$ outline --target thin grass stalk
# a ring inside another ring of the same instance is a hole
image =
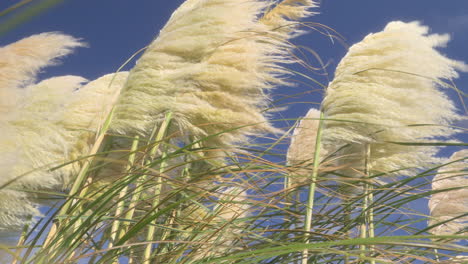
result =
[[[117,235],[119,231],[120,221],[121,220],[117,220],[119,218],[123,211],[125,206],[125,199],[124,199],[128,192],[129,187],[128,185],[120,192],[119,197],[119,202],[118,202],[115,214],[116,221],[115,219],[112,224],[109,244],[108,247],[111,248],[116,240]],[[139,138],[140,137],[136,136],[133,141],[132,144],[129,157],[128,159],[128,163],[126,169],[127,172],[130,172],[134,164],[134,163],[139,142]],[[118,263],[118,259],[117,258],[114,262],[114,263]]]
[[[83,187],[78,195],[78,197],[82,198],[86,197],[89,187],[92,183],[93,182],[93,178],[91,177],[87,177],[85,183]],[[73,232],[75,232],[79,231],[82,226],[83,221],[82,217],[78,217],[75,222],[73,226]],[[82,203],[78,203],[76,208],[75,213],[80,214],[78,215],[82,214]],[[77,253],[76,250],[69,254],[66,259],[69,260],[74,258],[76,253]]]
[[[360,238],[362,239],[366,239],[367,237],[367,225],[366,221],[367,219],[367,215],[366,208],[368,207],[367,194],[367,189],[364,193],[363,203],[362,210],[362,217],[360,227]],[[360,250],[360,259],[362,259],[358,262],[363,264],[366,262],[361,260],[364,259],[366,258],[366,252],[365,254],[366,249],[366,245],[362,244],[359,246]]]
[[[82,189],[84,190],[79,191],[85,181],[88,177],[88,171],[95,157],[102,145],[106,138],[106,132],[108,131],[110,123],[113,117],[114,112],[114,108],[112,108],[109,113],[103,125],[102,129],[98,131],[97,137],[95,142],[92,148],[89,153],[89,158],[84,159],[84,163],[81,168],[72,186],[68,197],[65,201],[58,213],[57,216],[61,216],[66,215],[71,207],[77,200],[73,197],[77,195],[84,194],[87,190],[87,188]],[[61,221],[55,220],[43,244],[43,248],[47,248],[50,244],[59,229],[60,225],[65,223],[67,219]],[[54,239],[55,249],[61,242],[60,238],[55,240]],[[53,252],[54,248],[52,248],[48,251]],[[119,94],[115,94],[115,98],[117,98]]]
[[[98,251],[100,251],[104,246],[106,242],[106,239],[102,239],[99,241],[100,242],[96,244],[94,253],[96,254],[93,254],[92,255],[89,260],[88,263],[96,263],[96,260],[99,256],[100,255],[95,253]]]
[[[124,218],[127,219],[133,219],[134,214],[139,200],[140,200],[142,189],[143,191],[143,184],[146,180],[145,175],[142,175],[138,181],[137,179],[137,183],[132,195],[130,201],[127,212]],[[155,156],[160,142],[165,134],[158,134],[155,140],[156,144],[151,150],[149,155],[151,157]],[[127,222],[123,222],[118,233],[117,240],[121,239],[127,231],[130,224]],[[156,134],[157,128],[155,127],[152,132],[149,138],[149,142],[151,142]],[[148,165],[151,161],[147,161],[144,165]],[[165,126],[165,121],[163,121],[162,125]]]
[[[157,152],[160,147],[161,142],[165,136],[170,124],[172,117],[172,112],[167,112],[164,120],[161,125],[157,135],[155,139],[157,143],[152,149],[150,154],[152,155],[150,158]],[[155,197],[153,201],[152,208],[154,208],[158,206],[160,200],[160,196],[162,189],[162,177],[157,177],[156,181],[156,185],[154,195]],[[156,231],[155,225],[158,219],[155,219],[152,224],[148,227],[148,231],[146,239],[147,242],[154,239],[155,229]],[[146,247],[144,253],[144,260],[143,264],[150,264],[151,255],[152,247],[152,243],[149,243]],[[165,162],[161,162],[160,169],[160,173],[164,173]],[[166,158],[166,153],[162,150],[162,159]]]
[[[154,251],[151,256],[150,259],[155,259],[157,255],[163,255],[169,251],[171,249],[167,249],[171,246],[171,243],[163,243],[162,248],[162,250]],[[169,226],[173,226],[175,223],[176,216],[179,215],[180,208],[178,208],[176,212],[176,209],[171,212],[166,225]],[[169,229],[164,229],[159,240],[164,241],[170,236],[172,231]],[[158,261],[154,261],[152,262],[156,262]],[[128,263],[131,264],[131,262]]]
[[[316,183],[318,176],[319,163],[321,146],[322,131],[324,114],[322,110],[320,114],[320,119],[317,131],[316,143],[315,148],[313,167],[313,171],[311,177],[311,181],[309,187],[308,199],[306,209],[306,215],[304,228],[305,242],[307,244],[309,244],[310,233],[312,224],[312,216],[314,204],[314,200],[316,188]],[[307,264],[308,256],[308,250],[306,249],[302,251],[302,264]]]
[[[17,246],[17,250],[15,253],[13,261],[12,260],[11,264],[17,264],[18,258],[20,258],[23,247],[29,232],[28,232],[30,225],[28,224],[26,224],[23,228],[21,235],[17,243],[16,248]],[[32,216],[28,216],[28,221],[32,219]]]
[[[138,202],[140,200],[141,194],[143,190],[143,184],[146,180],[146,175],[141,175],[137,181],[135,189],[133,190],[133,194],[131,198],[129,203],[127,212],[125,215],[124,219],[133,219]],[[156,136],[157,137],[153,140],[157,143],[153,147],[150,152],[150,158],[155,156],[161,142],[165,135],[166,130],[168,129],[170,120],[172,116],[172,113],[166,115],[166,119],[161,123],[161,128]],[[116,241],[120,240],[125,234],[128,231],[130,224],[129,222],[123,222],[121,227],[118,231],[118,235]],[[134,250],[131,248],[129,251],[129,264],[133,264],[133,259],[132,257]],[[152,132],[150,138],[150,142],[153,139],[157,130],[155,127]],[[148,165],[152,162],[149,159],[144,165]]]
[[[78,194],[79,189],[87,177],[88,171],[91,163],[90,158],[85,160],[85,162],[71,188],[69,196],[60,210],[58,216],[66,215],[71,207],[77,200],[73,197]],[[43,247],[48,247],[52,239],[57,233],[57,231],[60,225],[60,221],[56,220],[49,233],[44,243]],[[101,143],[104,139],[104,134],[101,134],[98,139],[96,143],[90,153],[97,153],[100,147]],[[64,218],[63,222],[67,221]]]
[[[365,144],[365,165],[364,178],[365,176],[364,185],[364,192],[362,212],[363,218],[362,216],[362,221],[360,229],[360,238],[364,239],[370,236],[371,232],[373,235],[374,231],[371,231],[370,224],[371,214],[370,210],[372,210],[369,205],[373,202],[370,200],[370,196],[371,188],[369,183],[370,177],[370,159],[371,151],[370,144]],[[366,258],[366,245],[360,245],[360,252],[361,250],[360,256],[361,260]],[[369,245],[369,249],[372,249],[374,247],[371,245]],[[372,264],[375,264],[375,261],[370,260]],[[361,261],[360,263],[365,263],[365,261]]]
[[[345,221],[345,225],[348,225],[351,221],[351,211],[347,209],[349,207],[347,207],[343,210],[345,210],[345,215],[344,217]],[[349,264],[350,262],[350,257],[349,255],[345,255],[344,262],[345,264]],[[348,230],[346,233],[346,239],[351,239],[351,230]],[[352,248],[351,246],[346,249],[352,250]]]
[[[162,141],[165,136],[169,126],[172,117],[172,113],[166,113],[166,117],[163,121],[159,130],[155,127],[152,132],[149,138],[150,143],[154,137],[155,145],[151,149],[149,155],[149,159],[144,163],[148,167],[151,163],[151,157],[155,156],[159,148]],[[124,217],[124,219],[133,219],[133,218],[138,202],[140,199],[143,189],[143,184],[146,180],[146,177],[143,173],[138,180],[129,204],[127,212]],[[117,233],[116,241],[120,240],[125,234],[128,231],[130,224],[129,222],[123,222]],[[132,257],[133,253],[133,249],[130,249],[129,260],[129,264],[133,263],[133,259]],[[155,138],[156,131],[158,132]]]
[[[371,144],[366,144],[365,174],[366,180],[365,185],[366,193],[367,207],[364,209],[366,213],[366,221],[368,225],[368,235],[370,239],[375,237],[374,215],[373,202],[374,199],[373,194],[373,187],[370,181],[370,177],[371,169],[370,165],[371,151]],[[371,256],[373,256],[374,248],[374,244],[369,246]],[[370,263],[375,264],[375,259],[371,257]]]
[[[373,189],[372,185],[369,185],[369,196],[368,194],[369,204],[371,205],[368,209],[369,219],[368,217],[369,229],[369,238],[374,238],[375,236],[375,230],[374,217],[373,200],[374,200]],[[370,245],[369,247],[372,257],[374,254],[374,249],[375,249],[374,245]],[[370,263],[373,264],[375,264],[376,263],[374,258],[372,258]]]
[[[20,8],[34,0],[23,0],[5,9],[0,12],[0,17],[3,16],[4,16]]]
[[[24,0],[20,2],[15,4],[14,4],[8,8],[1,11],[0,16],[4,16],[9,14],[14,11],[26,5],[22,11],[13,16],[5,21],[4,20],[0,26],[0,36],[1,36],[10,31],[14,28],[23,23],[29,20],[48,9],[58,4],[64,0],[55,0],[35,1],[35,5],[27,6],[33,0]]]
[[[152,248],[153,244],[150,241],[154,240],[154,237],[156,229],[155,225],[157,224],[157,219],[155,219],[148,228],[147,236],[146,238],[146,242],[149,242],[145,249],[144,254],[144,260],[143,264],[149,264],[151,263],[150,259],[151,259]],[[154,195],[155,197],[152,204],[152,208],[156,208],[159,204],[160,200],[160,196],[162,191],[162,186],[163,182],[162,177],[157,177]],[[164,170],[165,166],[165,162],[161,162],[160,168],[160,172],[161,174]],[[163,160],[165,158],[167,154],[163,151],[162,156]]]
[[[435,248],[433,249],[436,262],[440,262],[439,253],[437,248]]]

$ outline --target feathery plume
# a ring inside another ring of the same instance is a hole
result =
[[[49,32],[35,35],[28,37],[6,46],[0,48],[0,114],[9,112],[9,110],[17,104],[21,96],[18,94],[19,90],[17,88],[33,84],[37,74],[42,68],[59,63],[57,59],[71,53],[74,48],[86,46],[82,42],[70,36],[58,33]]]
[[[188,0],[174,12],[167,24],[160,32],[157,39],[151,43],[130,74],[116,108],[114,121],[110,128],[115,133],[148,135],[153,128],[162,122],[165,113],[171,112],[173,116],[172,125],[173,132],[178,132],[183,136],[201,137],[225,132],[220,135],[210,137],[203,145],[209,147],[220,147],[245,142],[249,136],[265,132],[277,131],[268,122],[261,110],[267,108],[268,96],[264,93],[276,85],[286,83],[281,77],[286,71],[278,64],[293,62],[289,55],[291,47],[284,38],[272,37],[277,33],[271,24],[263,23],[257,18],[269,4],[258,0],[249,0],[240,2],[236,0]],[[275,28],[279,22],[299,18],[299,14],[295,13],[291,19],[288,12],[273,18]],[[297,8],[303,10],[302,15],[309,15],[305,10],[310,7],[299,7],[299,3],[313,3],[310,1],[297,1]]]
[[[2,137],[0,141],[0,159],[1,163],[9,162],[8,167],[1,166],[0,171],[0,186],[5,186],[0,191],[0,203],[4,205],[0,212],[0,219],[5,220],[0,222],[0,227],[19,227],[24,224],[25,216],[30,215],[38,215],[38,212],[30,198],[35,195],[29,194],[23,190],[46,190],[59,184],[59,179],[53,177],[42,167],[51,163],[55,165],[65,162],[63,153],[66,153],[67,145],[63,140],[61,132],[53,122],[57,117],[57,112],[70,96],[73,90],[80,86],[85,79],[75,76],[65,76],[46,80],[34,85],[29,86],[22,90],[22,103],[5,116],[2,125]],[[51,153],[60,153],[55,155]]]
[[[64,76],[51,78],[25,88],[22,102],[9,116],[6,123],[11,131],[12,138],[2,138],[2,153],[17,153],[17,160],[11,175],[2,174],[2,181],[7,181],[24,174],[27,174],[33,170],[49,164],[55,163],[55,165],[65,162],[64,153],[68,153],[69,145],[64,139],[65,131],[56,124],[61,118],[60,113],[75,90],[79,88],[86,79],[76,76]],[[28,182],[33,186],[41,187],[50,186],[58,183],[57,179],[43,175],[39,177],[28,175],[17,180],[23,182]]]
[[[22,103],[16,107],[5,122],[0,123],[6,134],[0,141],[0,159],[1,163],[9,162],[9,167],[2,166],[0,174],[0,186],[12,182],[0,191],[0,204],[6,203],[10,204],[0,210],[0,227],[14,226],[18,227],[24,224],[24,217],[28,215],[39,216],[34,199],[35,195],[24,192],[24,190],[55,190],[59,191],[67,188],[80,168],[80,162],[72,162],[83,156],[87,155],[94,141],[96,134],[108,112],[116,93],[120,90],[127,76],[125,72],[116,74],[109,74],[85,85],[86,79],[76,76],[65,76],[51,78],[25,88],[23,94]]]
[[[429,201],[429,206],[431,217],[429,225],[433,225],[441,222],[448,221],[432,229],[431,232],[436,235],[445,235],[454,234],[466,228],[468,221],[468,216],[458,217],[468,212],[468,150],[462,150],[454,153],[449,160],[449,164],[440,169],[432,182],[432,190],[442,190],[459,187],[460,189],[451,190],[439,192],[432,195]],[[467,230],[462,233],[467,235]]]
[[[295,184],[300,184],[307,180],[307,178],[312,172],[318,127],[319,125],[320,111],[312,107],[305,116],[300,120],[295,128],[292,136],[290,145],[287,152],[287,161],[288,165],[292,166],[292,175],[290,178],[291,182]]]
[[[62,127],[67,131],[65,140],[72,144],[68,158],[71,161],[76,160],[83,156],[88,154],[96,139],[97,133],[102,127],[116,100],[116,99],[128,76],[128,72],[119,72],[105,75],[95,80],[90,82],[78,90],[75,96],[69,103],[62,113],[62,117],[58,123]],[[68,173],[60,172],[69,175],[75,175],[81,167],[81,162],[75,162],[69,167],[70,171]],[[64,187],[69,187],[73,178],[68,178],[63,181]]]
[[[382,32],[368,35],[364,40],[352,46],[337,67],[334,80],[329,85],[323,103],[323,109],[326,119],[325,124],[323,141],[327,149],[350,145],[343,150],[344,163],[349,163],[353,170],[363,171],[363,154],[366,144],[370,144],[371,152],[370,166],[373,172],[387,172],[407,168],[420,168],[437,161],[434,155],[437,151],[436,147],[420,147],[396,145],[388,142],[416,142],[436,140],[450,137],[457,131],[447,126],[461,118],[456,112],[454,104],[440,88],[444,88],[441,79],[450,79],[459,77],[457,71],[468,71],[468,66],[464,63],[446,58],[435,49],[446,45],[449,40],[449,35],[428,34],[429,29],[418,22],[407,23],[396,21],[388,24]],[[427,124],[420,126],[413,126],[418,124]]]
[[[305,32],[297,29],[300,24],[298,23],[302,18],[310,16],[314,14],[310,9],[318,6],[314,1],[310,0],[284,0],[279,3],[272,9],[263,16],[260,21],[271,29],[276,33],[282,34],[284,38],[289,38],[297,36]]]

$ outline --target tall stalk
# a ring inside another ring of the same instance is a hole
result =
[[[151,153],[150,159],[155,155],[160,148],[161,141],[163,140],[168,130],[172,117],[172,112],[167,112],[165,118],[165,119],[161,125],[157,135],[155,139],[157,144],[152,148]],[[154,195],[154,199],[152,204],[152,208],[156,208],[159,204],[160,200],[160,196],[162,191],[162,183],[163,185],[162,177],[158,176],[156,180]],[[153,243],[148,243],[145,249],[144,254],[144,259],[143,264],[150,264]],[[153,240],[156,229],[155,224],[156,226],[157,218],[149,225],[146,240],[148,242]],[[161,162],[160,167],[160,173],[163,173],[165,169],[165,162]],[[162,152],[161,159],[165,159],[166,155],[165,151],[160,151]],[[155,213],[158,211],[156,209]]]
[[[23,228],[21,235],[17,243],[17,247],[16,245],[17,250],[15,253],[13,261],[12,260],[11,264],[17,264],[18,258],[22,257],[21,256],[22,249],[27,237],[30,226],[29,224],[26,224]],[[28,216],[28,220],[32,220],[32,216]]]
[[[77,201],[76,197],[81,193],[80,189],[83,185],[88,176],[88,172],[90,165],[94,159],[92,158],[85,159],[84,163],[76,179],[73,184],[71,189],[69,193],[69,196],[59,211],[57,215],[62,216],[67,215],[69,210]],[[46,248],[49,246],[54,237],[58,234],[57,232],[60,226],[66,223],[67,219],[62,220],[54,222],[44,242],[43,247]],[[105,136],[105,132],[101,132],[93,147],[90,152],[90,155],[95,155],[99,150],[101,145],[104,140]],[[58,245],[60,240],[56,240],[54,244]]]
[[[370,206],[368,209],[368,213],[369,215],[368,219],[369,227],[369,238],[374,238],[375,236],[374,216],[374,209],[372,204],[374,199],[373,196],[373,189],[372,185],[369,185],[369,193],[368,198]],[[371,253],[371,257],[373,257],[374,252],[374,245],[370,245],[369,248]],[[375,264],[375,260],[376,259],[372,258],[370,262],[371,264]]]
[[[107,140],[106,134],[109,128],[114,115],[115,108],[113,106],[109,111],[109,112],[100,130],[98,131],[96,139],[93,146],[90,151],[88,157],[84,160],[80,170],[69,192],[69,195],[60,209],[57,216],[64,216],[68,214],[71,207],[78,201],[75,197],[80,197],[86,194],[88,188],[85,185],[84,189],[85,181],[92,182],[92,180],[89,176],[89,170],[91,165],[94,161],[94,158]],[[65,223],[70,219],[65,219],[63,220],[56,220],[53,224],[43,244],[43,249],[48,248],[53,239],[54,241],[54,247],[48,251],[53,252],[60,243],[62,238],[58,237],[58,231],[61,226],[65,226]],[[116,101],[120,94],[120,91],[115,93],[112,101]],[[75,225],[79,230],[81,221],[79,218]],[[114,81],[115,75],[114,76],[109,85]]]
[[[318,125],[317,133],[315,149],[313,167],[313,171],[310,180],[308,199],[306,207],[306,212],[304,229],[305,241],[306,244],[309,244],[310,233],[312,224],[312,217],[314,204],[314,200],[316,188],[316,183],[318,176],[318,171],[320,163],[321,138],[322,136],[323,119],[324,117],[323,111],[321,111],[320,116],[319,127]],[[306,248],[302,253],[302,264],[307,264],[308,256],[308,251]]]
[[[373,204],[373,191],[372,186],[370,183],[370,171],[371,144],[365,144],[365,168],[364,175],[365,179],[364,184],[364,192],[362,213],[363,215],[363,221],[361,224],[360,233],[360,237],[364,239],[368,237],[372,239],[375,235],[374,228],[374,220],[372,202]],[[366,258],[366,246],[361,244],[360,248],[361,252],[360,255],[361,259]],[[371,253],[371,257],[374,250],[374,246],[369,244],[369,249]],[[375,264],[375,259],[371,258],[370,263]],[[365,262],[360,261],[364,264]]]
[[[115,219],[112,224],[109,244],[107,248],[112,248],[116,240],[120,225],[120,221],[118,219],[123,212],[125,205],[125,197],[128,193],[129,187],[127,184],[122,190],[119,195],[119,201],[114,215]],[[139,142],[139,138],[137,135],[133,140],[127,165],[126,170],[127,172],[131,172],[132,167],[133,167]],[[114,260],[114,263],[118,263],[118,258]]]

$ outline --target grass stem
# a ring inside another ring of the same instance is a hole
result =
[[[172,118],[172,112],[167,112],[165,118],[159,129],[158,133],[155,139],[157,143],[153,148],[150,154],[151,159],[157,152],[160,148],[161,141],[163,140],[169,128],[170,123]],[[154,199],[152,204],[152,208],[156,208],[159,204],[161,196],[162,188],[163,181],[161,176],[156,178],[154,194]],[[145,248],[143,264],[151,264],[151,256],[153,244],[152,243],[148,243]],[[148,228],[146,239],[147,242],[154,240],[155,231],[156,231],[155,225],[158,219],[155,219],[152,224]],[[165,169],[165,162],[160,163],[160,173],[163,173]],[[166,156],[165,151],[160,151],[162,152],[161,157],[163,160]],[[156,209],[155,213],[158,211]]]
[[[309,244],[310,233],[312,224],[312,217],[314,204],[314,200],[316,188],[316,184],[318,176],[318,173],[320,162],[321,139],[322,135],[323,120],[324,116],[321,110],[319,125],[318,125],[316,141],[315,149],[313,167],[313,171],[310,180],[308,199],[306,207],[306,214],[304,227],[305,243]],[[308,260],[308,250],[303,250],[302,255],[302,264],[307,264]]]
[[[128,193],[129,187],[127,184],[122,190],[119,194],[119,199],[115,213],[115,219],[112,224],[109,244],[108,248],[112,248],[116,240],[120,227],[120,220],[118,220],[121,216],[124,210],[125,204],[125,198]],[[139,142],[139,136],[136,136],[133,141],[128,159],[127,168],[126,166],[126,171],[130,173],[134,164],[135,159],[138,146]],[[118,264],[118,258],[113,262]]]

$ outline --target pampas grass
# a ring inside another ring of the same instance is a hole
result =
[[[1,174],[1,183],[10,185],[5,187],[11,190],[2,189],[1,191],[11,193],[2,197],[6,197],[16,194],[21,198],[16,203],[10,202],[11,211],[16,211],[15,207],[28,207],[31,215],[38,216],[38,211],[32,210],[33,206],[25,198],[33,195],[24,193],[24,189],[33,191],[41,189],[48,190],[62,185],[62,179],[60,174],[53,175],[48,170],[64,162],[64,156],[70,146],[64,139],[65,133],[54,122],[58,111],[62,107],[62,103],[70,96],[72,91],[81,85],[84,79],[80,77],[70,76],[49,79],[24,89],[26,103],[19,105],[15,111],[10,111],[8,119],[5,123],[7,131],[13,131],[2,137],[1,143],[1,159],[12,162]],[[15,226],[20,227],[24,222],[19,217],[16,221],[2,221],[2,227]],[[64,88],[60,92],[59,88]]]
[[[18,88],[26,86],[34,83],[37,74],[43,67],[54,65],[58,63],[58,58],[62,57],[71,53],[75,48],[84,46],[84,44],[77,39],[70,36],[58,33],[43,33],[28,37],[6,46],[0,48],[0,61],[2,62],[0,76],[0,119],[8,112],[18,104],[20,104],[20,91]]]
[[[303,118],[298,123],[293,132],[287,154],[287,159],[288,165],[292,166],[292,176],[289,178],[292,184],[299,184],[304,182],[312,174],[314,157],[315,155],[316,141],[319,124],[320,112],[318,109],[311,108]]]
[[[468,216],[464,215],[468,212],[468,174],[467,170],[468,166],[468,150],[462,150],[455,153],[450,157],[448,165],[442,167],[432,181],[432,187],[433,191],[440,191],[432,195],[429,201],[429,207],[431,218],[429,222],[429,226],[436,226],[430,231],[436,235],[453,234],[461,232],[466,235],[466,228],[468,221]]]
[[[1,190],[3,203],[11,205],[2,207],[2,216],[5,220],[0,223],[3,227],[21,227],[27,215],[40,216],[33,201],[35,191],[62,191],[68,188],[81,167],[80,159],[87,155],[101,126],[110,110],[109,107],[126,78],[126,72],[117,75],[111,74],[84,85],[87,80],[77,76],[67,76],[51,78],[17,91],[22,93],[22,103],[9,113],[5,126],[6,135],[0,141],[2,146],[1,157],[2,162],[8,162],[2,170],[1,184],[9,184]],[[33,191],[28,195],[25,190]],[[110,83],[114,77],[116,82]]]
[[[393,22],[382,32],[371,35],[351,49],[338,68],[335,80],[331,83],[320,111],[313,109],[296,124],[287,155],[284,146],[289,134],[272,139],[270,132],[283,133],[272,125],[265,110],[269,108],[269,97],[275,86],[292,84],[297,68],[289,70],[289,64],[300,60],[290,39],[304,33],[303,24],[299,20],[310,15],[315,3],[308,0],[287,0],[281,1],[187,0],[172,16],[157,38],[147,48],[132,71],[106,75],[92,82],[76,76],[57,77],[37,83],[30,83],[18,94],[25,100],[11,113],[1,118],[2,131],[1,168],[8,177],[20,165],[33,170],[0,186],[0,220],[19,223],[31,215],[37,216],[36,196],[70,189],[63,202],[54,207],[34,226],[26,226],[17,246],[0,246],[16,260],[12,263],[275,263],[432,263],[452,258],[467,250],[458,241],[467,237],[459,234],[435,234],[438,223],[427,224],[428,220],[436,220],[437,206],[430,219],[418,210],[430,194],[449,193],[455,190],[428,189],[427,182],[439,167],[429,167],[439,160],[434,155],[436,148],[398,145],[387,141],[403,141],[412,145],[454,137],[457,131],[448,126],[460,117],[454,105],[442,91],[442,79],[456,76],[455,70],[467,68],[462,63],[447,59],[433,49],[448,39],[438,35],[428,35],[426,28],[417,23]],[[437,113],[425,118],[426,105],[412,101],[417,94],[432,100]],[[391,174],[391,168],[403,176],[376,186],[374,178]],[[458,175],[464,168],[448,168],[457,162],[439,168],[438,175]],[[21,181],[33,176],[44,185],[23,186]],[[341,183],[358,188],[351,192],[344,191]],[[423,73],[412,61],[424,60]],[[33,135],[24,138],[22,146],[15,142],[22,134]],[[394,91],[409,91],[407,99]],[[341,181],[347,175],[359,183]],[[284,184],[285,175],[291,178],[293,185]],[[268,140],[255,140],[252,136],[266,136]],[[415,159],[398,163],[406,155]],[[378,105],[391,105],[379,110]],[[422,155],[419,150],[431,150]]]
[[[458,77],[457,71],[468,71],[468,66],[464,63],[446,58],[436,48],[444,47],[449,41],[449,35],[428,34],[429,29],[418,22],[407,23],[395,21],[389,23],[383,31],[369,35],[362,41],[352,46],[337,67],[334,80],[329,84],[323,103],[325,118],[330,120],[325,123],[324,134],[324,145],[340,146],[348,145],[341,154],[344,158],[343,163],[347,163],[352,170],[363,171],[362,153],[366,144],[371,144],[370,167],[374,173],[389,173],[396,170],[422,168],[436,164],[440,160],[435,157],[438,147],[413,147],[394,144],[390,142],[432,142],[450,138],[457,131],[448,126],[461,118],[453,103],[441,89],[447,88],[442,79],[450,80]]]
[[[240,2],[232,0],[212,0],[208,1],[188,0],[174,13],[155,41],[147,49],[130,74],[116,108],[114,121],[110,131],[123,134],[136,134],[148,136],[151,130],[161,122],[165,113],[170,112],[174,115],[172,131],[177,131],[182,138],[191,136],[197,138],[223,133],[218,136],[210,136],[208,140],[201,143],[206,147],[213,148],[226,147],[246,142],[249,136],[278,131],[270,125],[262,111],[269,103],[267,91],[280,84],[285,84],[282,77],[286,72],[279,64],[293,61],[289,54],[292,47],[287,41],[292,35],[276,29],[280,26],[288,26],[304,16],[311,14],[307,10],[312,1],[298,2],[292,7],[293,1],[279,5],[264,16],[269,18],[258,21],[258,17],[268,5],[264,1],[251,0]],[[287,7],[289,12],[282,12]]]

